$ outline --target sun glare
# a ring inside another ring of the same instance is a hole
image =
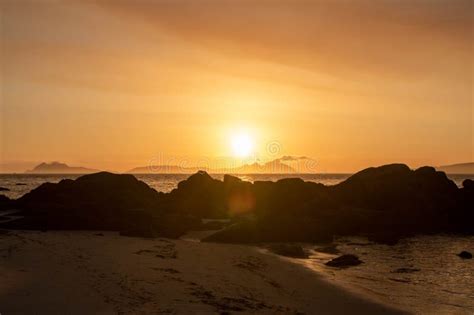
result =
[[[253,140],[248,133],[238,133],[238,134],[234,134],[231,138],[231,143],[232,151],[234,156],[237,157],[243,158],[248,157],[253,153],[254,144]]]

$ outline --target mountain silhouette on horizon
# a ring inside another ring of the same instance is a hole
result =
[[[142,167],[136,167],[125,173],[136,174],[145,174],[149,173],[158,174],[191,174],[201,170],[209,173],[220,174],[230,173],[237,174],[269,174],[273,173],[278,174],[294,174],[298,172],[292,167],[280,161],[280,159],[276,159],[263,164],[258,163],[246,164],[239,167],[231,168],[186,167],[182,167],[175,165],[153,165]]]
[[[445,165],[436,167],[437,170],[442,171],[443,171],[448,174],[474,174],[474,162],[468,162],[466,163],[460,163],[448,165]]]
[[[94,173],[100,171],[96,169],[91,169],[83,167],[68,166],[67,164],[59,162],[53,162],[49,163],[43,162],[38,165],[31,170],[28,170],[24,173],[45,174],[81,174]]]

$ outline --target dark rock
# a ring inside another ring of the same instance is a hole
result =
[[[119,234],[123,236],[137,237],[152,238],[158,236],[153,227],[153,219],[152,214],[148,212],[143,210],[133,210],[131,211],[127,211],[124,215],[124,227]]]
[[[340,268],[352,266],[356,266],[362,263],[362,261],[355,255],[350,254],[346,254],[333,259],[332,260],[327,262],[326,265],[332,267],[338,267]]]
[[[300,246],[299,245],[287,244],[273,244],[268,246],[269,250],[274,253],[278,255],[295,258],[308,258],[309,256],[307,252]]]
[[[212,178],[210,175],[203,171],[199,171],[198,173],[192,175],[187,179],[179,183],[177,188],[173,190],[170,194],[166,196],[166,206],[176,213],[187,215],[191,215],[200,218],[213,218],[217,219],[226,218],[227,214],[224,193],[224,187],[223,182]]]
[[[416,234],[444,232],[473,233],[474,209],[474,192],[472,181],[466,180],[461,190],[443,173],[426,166],[412,171],[404,164],[393,164],[364,170],[335,186],[326,186],[293,178],[284,179],[276,182],[258,181],[253,184],[227,174],[222,181],[214,179],[205,172],[199,172],[179,183],[177,188],[166,194],[157,192],[131,175],[120,175],[104,172],[82,176],[75,180],[64,180],[57,184],[46,183],[15,201],[0,196],[0,209],[13,206],[23,211],[24,218],[8,224],[9,228],[40,229],[85,229],[116,230],[128,235],[178,237],[190,229],[212,229],[222,227],[217,223],[200,223],[203,218],[222,219],[231,218],[235,223],[208,237],[205,241],[238,243],[273,242],[331,242],[334,235],[367,235],[376,242],[394,245],[400,238]],[[128,214],[136,208],[144,213],[135,217]]]
[[[0,210],[5,210],[10,208],[14,206],[14,201],[3,195],[0,195]]]
[[[25,183],[16,183],[17,186],[24,186],[28,184]]]
[[[10,189],[4,187],[0,187],[0,191],[10,191]]]
[[[414,233],[430,233],[434,231],[458,231],[465,222],[465,214],[461,211],[459,190],[455,183],[448,178],[445,173],[436,171],[433,167],[422,167],[416,170],[410,170],[405,164],[394,164],[373,168],[369,168],[357,173],[341,183],[333,187],[333,198],[348,206],[371,210],[373,212],[357,221],[358,226],[366,232],[377,234],[385,234],[389,230],[395,239],[397,234],[401,236]]]
[[[473,256],[472,253],[471,253],[467,251],[463,251],[458,254],[458,255],[460,258],[467,259],[472,259]]]
[[[135,209],[140,209],[158,214],[162,195],[131,175],[121,175],[102,172],[83,176],[73,180],[63,180],[56,184],[46,183],[26,194],[17,200],[17,206],[24,210],[25,217],[29,216],[28,220],[34,221],[35,228],[60,229],[86,229],[121,230],[130,222],[126,212]]]
[[[462,184],[463,188],[471,190],[474,190],[474,181],[470,179],[465,179]]]

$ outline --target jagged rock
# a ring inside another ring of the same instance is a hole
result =
[[[472,253],[471,253],[467,251],[463,251],[458,254],[458,255],[460,258],[467,259],[472,259],[473,256]]]
[[[85,229],[120,230],[127,234],[152,235],[159,232],[176,238],[188,229],[202,229],[201,219],[206,218],[218,219],[231,217],[236,223],[208,237],[207,241],[238,243],[261,242],[317,242],[332,241],[334,235],[367,235],[377,242],[393,244],[402,237],[415,234],[445,232],[474,233],[472,222],[474,221],[474,197],[472,181],[466,180],[461,190],[443,173],[425,166],[414,171],[401,164],[394,164],[364,170],[352,176],[344,182],[330,187],[293,178],[285,179],[274,182],[246,182],[227,174],[222,181],[214,179],[205,172],[199,172],[179,183],[177,188],[167,194],[157,192],[131,175],[120,175],[104,172],[82,176],[75,180],[64,180],[57,184],[44,184],[15,201],[0,197],[0,208],[14,203],[16,208],[23,210],[24,219],[11,224],[18,228],[57,229]],[[127,212],[134,209],[141,209],[150,222],[136,218],[137,227],[128,227],[128,221],[134,221],[134,217],[128,217]]]
[[[333,267],[337,267],[341,268],[345,267],[356,266],[362,263],[362,261],[355,255],[350,254],[347,254],[340,256],[331,260],[326,263],[327,266]]]

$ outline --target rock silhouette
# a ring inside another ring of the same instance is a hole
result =
[[[474,234],[474,227],[468,222],[473,222],[474,195],[469,181],[461,190],[443,173],[429,167],[423,167],[412,171],[404,164],[393,164],[364,170],[355,174],[340,184],[331,186],[305,182],[299,179],[287,179],[276,182],[255,182],[253,189],[256,199],[255,220],[239,224],[210,236],[205,241],[238,242],[239,234],[242,242],[275,241],[330,241],[334,235],[367,235],[373,241],[392,245],[397,243],[400,238],[415,234],[445,232]]]
[[[14,202],[7,197],[3,195],[0,195],[0,210],[4,210],[9,208],[12,207],[13,203]]]
[[[369,168],[357,173],[338,185],[328,186],[295,178],[282,179],[276,182],[258,181],[252,184],[226,174],[223,181],[215,179],[205,172],[201,171],[180,182],[177,188],[169,193],[159,193],[131,175],[121,175],[103,172],[81,176],[75,180],[63,180],[57,184],[45,183],[17,200],[0,199],[0,207],[11,207],[22,210],[25,219],[9,222],[7,227],[37,229],[107,229],[120,231],[125,235],[148,237],[159,235],[177,237],[190,229],[205,229],[200,219],[231,219],[235,223],[208,237],[205,241],[239,243],[301,241],[330,242],[335,235],[366,235],[373,241],[394,245],[400,238],[423,233],[463,233],[474,234],[474,211],[474,182],[466,180],[460,189],[442,173],[428,166],[413,170],[402,164],[394,164],[373,168]]]
[[[131,175],[120,175],[104,172],[86,175],[75,180],[65,179],[56,184],[47,183],[42,185],[21,197],[16,202],[16,207],[22,209],[26,219],[19,223],[31,228],[64,229],[74,229],[79,228],[88,229],[120,229],[128,222],[126,212],[131,210],[140,209],[151,212],[156,210],[162,194],[157,192]]]
[[[326,266],[342,268],[346,267],[355,266],[356,266],[362,263],[362,261],[355,255],[350,254],[347,254],[340,256],[331,260],[324,264],[328,265]]]
[[[472,259],[473,256],[472,253],[465,251],[463,251],[458,254],[458,255],[460,258],[467,259]]]

